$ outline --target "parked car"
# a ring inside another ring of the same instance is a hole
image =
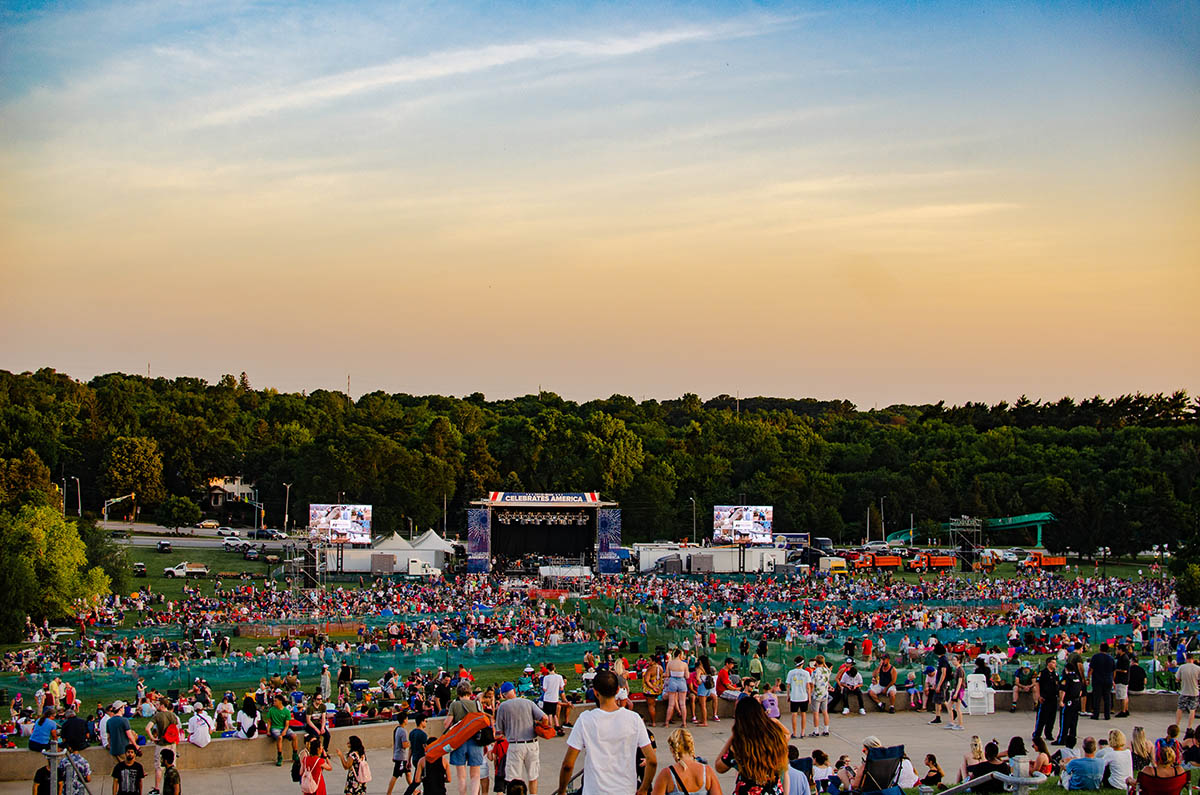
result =
[[[237,537],[241,534],[236,530],[229,527],[219,527],[216,534],[220,537]]]
[[[243,559],[250,561],[257,561],[260,557],[260,552],[258,548],[254,546],[247,546],[243,552]]]
[[[217,529],[219,526],[219,522],[214,519],[205,519],[198,524],[198,528],[203,529]]]
[[[172,545],[170,541],[164,540],[159,540],[156,545],[156,551],[162,553],[170,553],[172,550]]]
[[[867,542],[863,547],[864,551],[877,552],[887,553],[889,549],[889,545],[887,541],[883,540],[872,540]]]
[[[1005,551],[1003,555],[1005,561],[1010,562],[1017,562],[1022,561],[1029,555],[1028,551],[1022,548],[1013,547]]]
[[[253,529],[247,532],[247,537],[251,539],[262,540],[283,540],[287,539],[287,535],[283,532],[276,529],[264,528],[266,529]]]
[[[128,539],[131,537],[131,533],[127,530],[119,529],[113,529],[109,534],[111,539]]]
[[[231,538],[226,538],[223,542],[223,550],[227,552],[236,551],[243,551],[246,547],[250,546],[249,542],[239,538],[233,537]]]
[[[147,577],[147,571],[146,564],[142,562],[135,562],[132,567],[132,572],[134,577]]]

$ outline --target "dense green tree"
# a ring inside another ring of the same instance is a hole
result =
[[[108,593],[111,581],[100,567],[88,567],[86,546],[73,523],[67,522],[58,510],[50,507],[26,506],[17,513],[0,515],[0,569],[5,572],[3,591],[0,596],[0,641],[11,642],[19,639],[27,615],[38,622],[45,618],[57,621],[72,616],[78,605]]]
[[[202,518],[202,512],[198,505],[189,498],[181,496],[169,496],[160,504],[156,512],[156,522],[160,525],[178,532],[182,528],[195,528]]]
[[[156,505],[166,496],[163,481],[163,465],[157,442],[153,438],[121,436],[115,439],[109,446],[101,463],[100,488],[111,497],[132,493],[136,495],[137,502],[142,505]]]

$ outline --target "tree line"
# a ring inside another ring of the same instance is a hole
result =
[[[309,502],[353,501],[373,504],[376,533],[440,527],[444,515],[451,536],[463,533],[467,504],[490,491],[598,491],[621,504],[626,542],[691,537],[694,498],[699,536],[710,535],[712,504],[774,504],[777,531],[807,531],[848,543],[909,527],[922,539],[951,516],[995,517],[1050,510],[1060,519],[1044,535],[1048,547],[1088,552],[1105,545],[1116,555],[1193,539],[1200,514],[1200,403],[1183,392],[1042,402],[1022,398],[1013,404],[905,405],[863,412],[847,401],[685,396],[663,401],[613,397],[577,403],[548,392],[505,400],[370,392],[354,401],[342,393],[321,390],[300,394],[253,388],[246,374],[225,376],[213,385],[197,378],[153,378],[115,373],[80,382],[48,368],[31,373],[0,372],[0,508],[12,518],[23,504],[57,504],[65,487],[68,510],[98,513],[105,499],[133,492],[142,511],[189,516],[179,497],[201,502],[210,477],[240,476],[256,485],[269,526],[281,525],[288,482],[292,523],[303,525]]]

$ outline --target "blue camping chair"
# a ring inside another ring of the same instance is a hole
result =
[[[879,793],[881,795],[903,795],[903,791],[898,784],[904,753],[904,745],[887,747],[867,748],[866,771],[863,777],[861,790],[864,795]]]

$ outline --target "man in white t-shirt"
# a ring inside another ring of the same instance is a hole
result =
[[[585,751],[582,795],[630,795],[650,792],[657,766],[657,759],[642,718],[631,710],[620,709],[616,702],[618,684],[616,675],[609,671],[602,671],[596,675],[593,685],[599,707],[579,715],[567,741],[567,751],[560,770],[559,791],[565,791],[573,775],[575,763],[580,751]],[[638,788],[636,776],[636,752],[640,749],[645,757],[645,769],[642,786]]]
[[[554,663],[547,663],[548,673],[542,677],[543,703],[543,710],[550,717],[552,724],[556,729],[559,736],[563,735],[563,726],[566,722],[566,715],[562,715],[560,724],[560,711],[564,705],[570,709],[562,695],[565,688],[565,681],[562,675],[556,672]]]
[[[797,655],[794,659],[795,667],[788,672],[785,683],[788,689],[788,694],[792,724],[792,735],[798,737],[804,737],[806,733],[806,717],[812,686],[812,678],[810,672],[804,668],[805,661],[803,655]],[[799,734],[797,734],[797,713],[800,717]]]

